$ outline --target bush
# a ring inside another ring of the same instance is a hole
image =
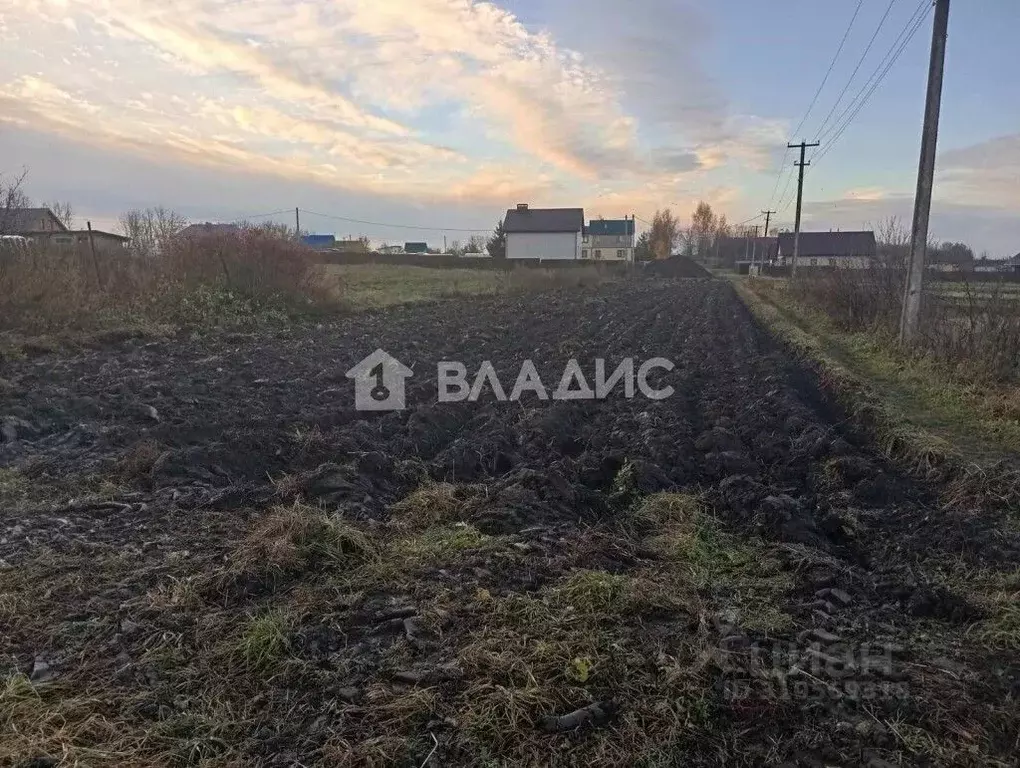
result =
[[[826,313],[842,331],[866,331],[879,330],[894,333],[899,323],[905,274],[903,270],[880,267],[866,269],[841,268],[818,270],[801,270],[790,283],[791,294],[796,300]]]
[[[920,334],[915,351],[957,370],[964,377],[981,376],[999,381],[1016,379],[1020,374],[1020,291],[1010,290],[1008,284],[992,282],[975,283],[963,272],[956,283],[943,282],[930,275],[926,283]],[[869,269],[804,270],[789,282],[789,292],[796,301],[827,316],[841,330],[851,332],[869,332],[891,339],[898,334],[905,274],[903,269],[874,267]]]
[[[0,329],[16,329],[27,332],[45,332],[70,328],[86,330],[139,321],[165,321],[201,324],[248,324],[336,302],[336,295],[307,247],[262,228],[246,228],[235,234],[219,234],[196,238],[176,238],[165,245],[158,256],[143,256],[130,251],[92,254],[88,248],[32,247],[0,250]]]

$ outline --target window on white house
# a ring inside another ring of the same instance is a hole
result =
[[[588,250],[582,250],[582,258],[587,259],[588,257]]]
[[[602,255],[602,253],[601,249],[598,249],[594,251],[594,258],[597,259],[601,259]]]
[[[624,250],[617,250],[616,256],[621,259],[624,258],[625,254]]]
[[[810,261],[810,265],[813,266],[817,266],[818,261],[817,258],[811,258]]]

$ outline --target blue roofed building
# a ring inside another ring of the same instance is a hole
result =
[[[582,259],[633,262],[636,244],[636,225],[634,219],[626,216],[622,219],[599,219],[591,220],[585,230],[582,240]]]
[[[301,237],[302,242],[306,245],[316,249],[326,249],[336,247],[336,239],[334,234],[308,234]]]

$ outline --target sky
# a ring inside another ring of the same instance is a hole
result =
[[[894,215],[910,222],[917,171],[932,19],[927,0],[497,0],[0,0],[0,172],[9,178],[27,169],[26,190],[36,201],[70,200],[79,219],[109,230],[127,209],[164,205],[194,221],[291,220],[298,206],[304,230],[385,241],[461,239],[490,230],[505,210],[523,201],[535,206],[583,206],[590,217],[650,216],[666,206],[686,221],[700,199],[737,224],[774,208],[773,224],[792,227],[796,186],[788,140],[821,140],[805,176],[805,229],[859,229]],[[1000,258],[1020,252],[1020,81],[1014,50],[1020,7],[1016,0],[983,0],[952,7],[931,233]],[[906,44],[866,103],[862,99],[902,43]]]

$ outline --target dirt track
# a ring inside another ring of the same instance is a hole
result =
[[[431,753],[434,765],[520,764],[705,765],[1011,764],[1017,745],[1017,659],[991,645],[961,642],[966,628],[984,621],[984,608],[937,577],[948,563],[1008,573],[1020,557],[1018,536],[983,515],[939,510],[936,491],[903,477],[857,439],[815,384],[753,321],[727,285],[710,280],[610,284],[595,291],[450,301],[362,315],[329,325],[265,335],[127,342],[70,356],[41,355],[0,368],[0,417],[7,417],[0,466],[19,471],[1,498],[0,549],[9,610],[0,610],[0,652],[11,656],[6,674],[36,672],[46,704],[5,721],[21,735],[0,748],[0,760],[60,755],[57,744],[120,750],[121,757],[81,764],[211,763],[420,765]],[[532,359],[551,390],[571,357],[589,373],[594,359],[669,357],[677,367],[659,378],[677,391],[664,401],[613,396],[601,402],[495,402],[436,404],[435,363],[460,359],[471,372],[490,359],[508,392],[524,359]],[[334,512],[407,566],[360,582],[356,565],[338,581],[318,566],[270,579],[230,570],[268,509],[297,502]],[[406,412],[366,415],[355,411],[346,370],[379,346],[413,368]],[[286,610],[283,660],[254,674],[208,638],[243,634],[246,616]],[[695,526],[698,545],[678,560],[657,544],[667,518],[634,515],[662,492],[699,497],[704,518],[669,523]],[[397,510],[422,487],[446,489],[435,523],[460,544],[435,547],[426,526],[410,538]],[[586,644],[591,627],[607,636],[553,661],[533,654],[545,620],[506,619],[522,600],[549,613],[549,643]],[[612,596],[580,634],[572,622],[584,612],[577,579],[593,573]],[[597,703],[604,705],[578,730],[550,735],[549,718]],[[636,586],[657,588],[625,610],[618,607]],[[884,662],[869,669],[865,657],[871,644]],[[231,681],[233,691],[215,689],[218,674]],[[85,717],[97,710],[110,731]],[[523,636],[521,655],[505,656]]]

